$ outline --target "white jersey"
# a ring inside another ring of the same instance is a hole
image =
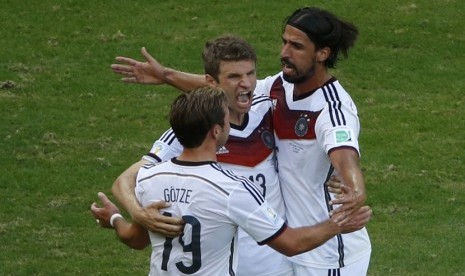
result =
[[[349,95],[336,79],[332,79],[320,88],[297,99],[293,98],[293,84],[283,81],[281,73],[258,82],[256,91],[269,95],[273,101],[273,114],[279,173],[288,223],[292,227],[296,227],[316,224],[329,218],[329,213],[332,209],[328,202],[335,196],[328,192],[325,182],[333,173],[333,168],[328,155],[330,150],[339,147],[351,147],[359,152],[358,138],[360,127],[356,106]],[[364,228],[358,231],[348,234],[338,235],[312,251],[289,258],[294,262],[311,267],[320,268],[338,268],[350,264],[371,253],[371,246],[367,232]]]
[[[157,233],[149,232],[152,248],[150,275],[235,275],[236,265],[236,248],[237,226],[241,227],[260,244],[264,244],[277,236],[286,228],[286,224],[280,216],[269,206],[259,190],[247,178],[238,176],[231,172],[222,168],[218,162],[190,162],[180,161],[175,158],[169,161],[144,166],[139,170],[136,187],[136,196],[140,204],[145,207],[154,202],[162,200],[171,203],[170,207],[162,210],[164,215],[182,217],[186,224],[182,236],[175,238],[167,238]]]
[[[217,153],[217,158],[224,168],[230,170],[239,175],[249,178],[266,198],[268,202],[282,218],[285,218],[285,211],[276,165],[275,150],[271,110],[272,104],[270,98],[262,95],[254,95],[251,109],[246,115],[244,122],[241,126],[231,125],[231,130],[227,142]],[[246,275],[265,276],[283,276],[292,275],[292,268],[286,257],[268,246],[260,246],[243,231],[239,229],[239,255],[238,276]],[[170,128],[153,145],[149,155],[160,161],[170,159],[179,155],[183,149]],[[264,267],[262,263],[268,263]]]

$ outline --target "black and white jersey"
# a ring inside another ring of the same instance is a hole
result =
[[[244,176],[250,180],[267,200],[269,205],[283,218],[285,218],[285,209],[277,170],[274,133],[272,121],[272,103],[270,98],[261,94],[254,94],[250,111],[246,114],[242,125],[231,125],[231,130],[226,144],[217,151],[217,159],[224,168],[230,170],[239,175]],[[270,275],[285,276],[292,274],[292,268],[287,258],[269,247],[257,245],[256,241],[239,228],[239,258],[238,273],[245,275],[266,276]],[[169,128],[153,145],[149,154],[159,160],[168,160],[181,154],[183,148],[175,136],[173,131]],[[266,266],[260,266],[265,262],[269,264]]]
[[[279,173],[284,201],[286,206],[286,216],[289,226],[296,227],[315,224],[328,219],[331,208],[329,201],[335,196],[328,192],[325,182],[333,172],[333,168],[327,152],[338,147],[351,147],[359,151],[358,139],[360,127],[356,106],[349,95],[337,80],[333,78],[321,87],[299,98],[295,98],[293,94],[294,85],[283,80],[281,73],[258,82],[256,91],[261,92],[271,97],[273,102],[273,116]],[[293,262],[317,268],[333,268],[342,267],[370,254],[371,246],[367,231],[363,229],[349,234],[338,235],[312,251],[290,258]]]
[[[285,228],[285,222],[267,202],[258,188],[246,178],[238,176],[230,171],[224,169],[217,162],[185,162],[174,159],[162,163],[147,165],[141,168],[137,177],[136,196],[142,206],[147,206],[154,202],[163,200],[172,204],[169,208],[162,210],[164,215],[182,217],[186,224],[183,235],[176,238],[167,238],[155,233],[149,232],[152,245],[151,270],[151,275],[235,275],[237,263],[237,250],[236,246],[238,225],[245,230],[253,239],[262,244],[280,234]]]

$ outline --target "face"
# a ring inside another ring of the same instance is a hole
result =
[[[224,121],[224,125],[222,129],[220,131],[217,141],[217,150],[221,148],[226,142],[227,141],[229,136],[230,128],[229,119],[230,121],[229,114],[229,109],[227,105],[225,103],[224,107],[225,113]]]
[[[256,70],[255,63],[250,60],[246,60],[242,61],[222,61],[220,64],[220,70],[218,77],[219,83],[215,84],[224,90],[228,99],[228,104],[231,114],[231,118],[234,118],[242,114],[242,115],[250,111],[252,100],[253,92],[256,86],[257,79],[256,78]]]
[[[287,25],[282,36],[283,45],[281,51],[281,59],[283,76],[286,81],[297,84],[304,82],[314,76],[317,62],[317,51],[314,44],[305,33],[294,27]]]

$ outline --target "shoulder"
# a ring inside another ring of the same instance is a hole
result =
[[[271,87],[272,87],[275,81],[279,78],[281,78],[282,72],[280,72],[274,75],[270,76],[269,76],[263,79],[261,79],[257,81],[257,85],[255,89],[255,94],[263,94],[269,96]]]

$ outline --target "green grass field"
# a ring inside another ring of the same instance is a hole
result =
[[[101,230],[88,210],[98,191],[109,193],[113,181],[122,171],[150,149],[152,142],[168,127],[167,116],[170,103],[178,93],[173,88],[122,84],[109,68],[117,54],[140,58],[140,47],[145,46],[163,65],[202,74],[200,53],[205,41],[224,33],[235,33],[245,38],[255,46],[259,56],[258,75],[262,78],[278,71],[282,19],[298,7],[309,5],[320,6],[354,22],[362,33],[348,60],[342,61],[334,72],[357,103],[362,124],[361,145],[363,166],[367,182],[369,202],[375,212],[368,228],[374,246],[369,275],[463,275],[465,228],[465,138],[465,77],[465,34],[463,26],[465,3],[459,0],[435,1],[424,0],[410,1],[265,1],[82,1],[62,0],[24,1],[0,0],[1,31],[0,50],[0,259],[0,275],[148,275],[150,250],[134,251],[118,242],[112,230]]]

